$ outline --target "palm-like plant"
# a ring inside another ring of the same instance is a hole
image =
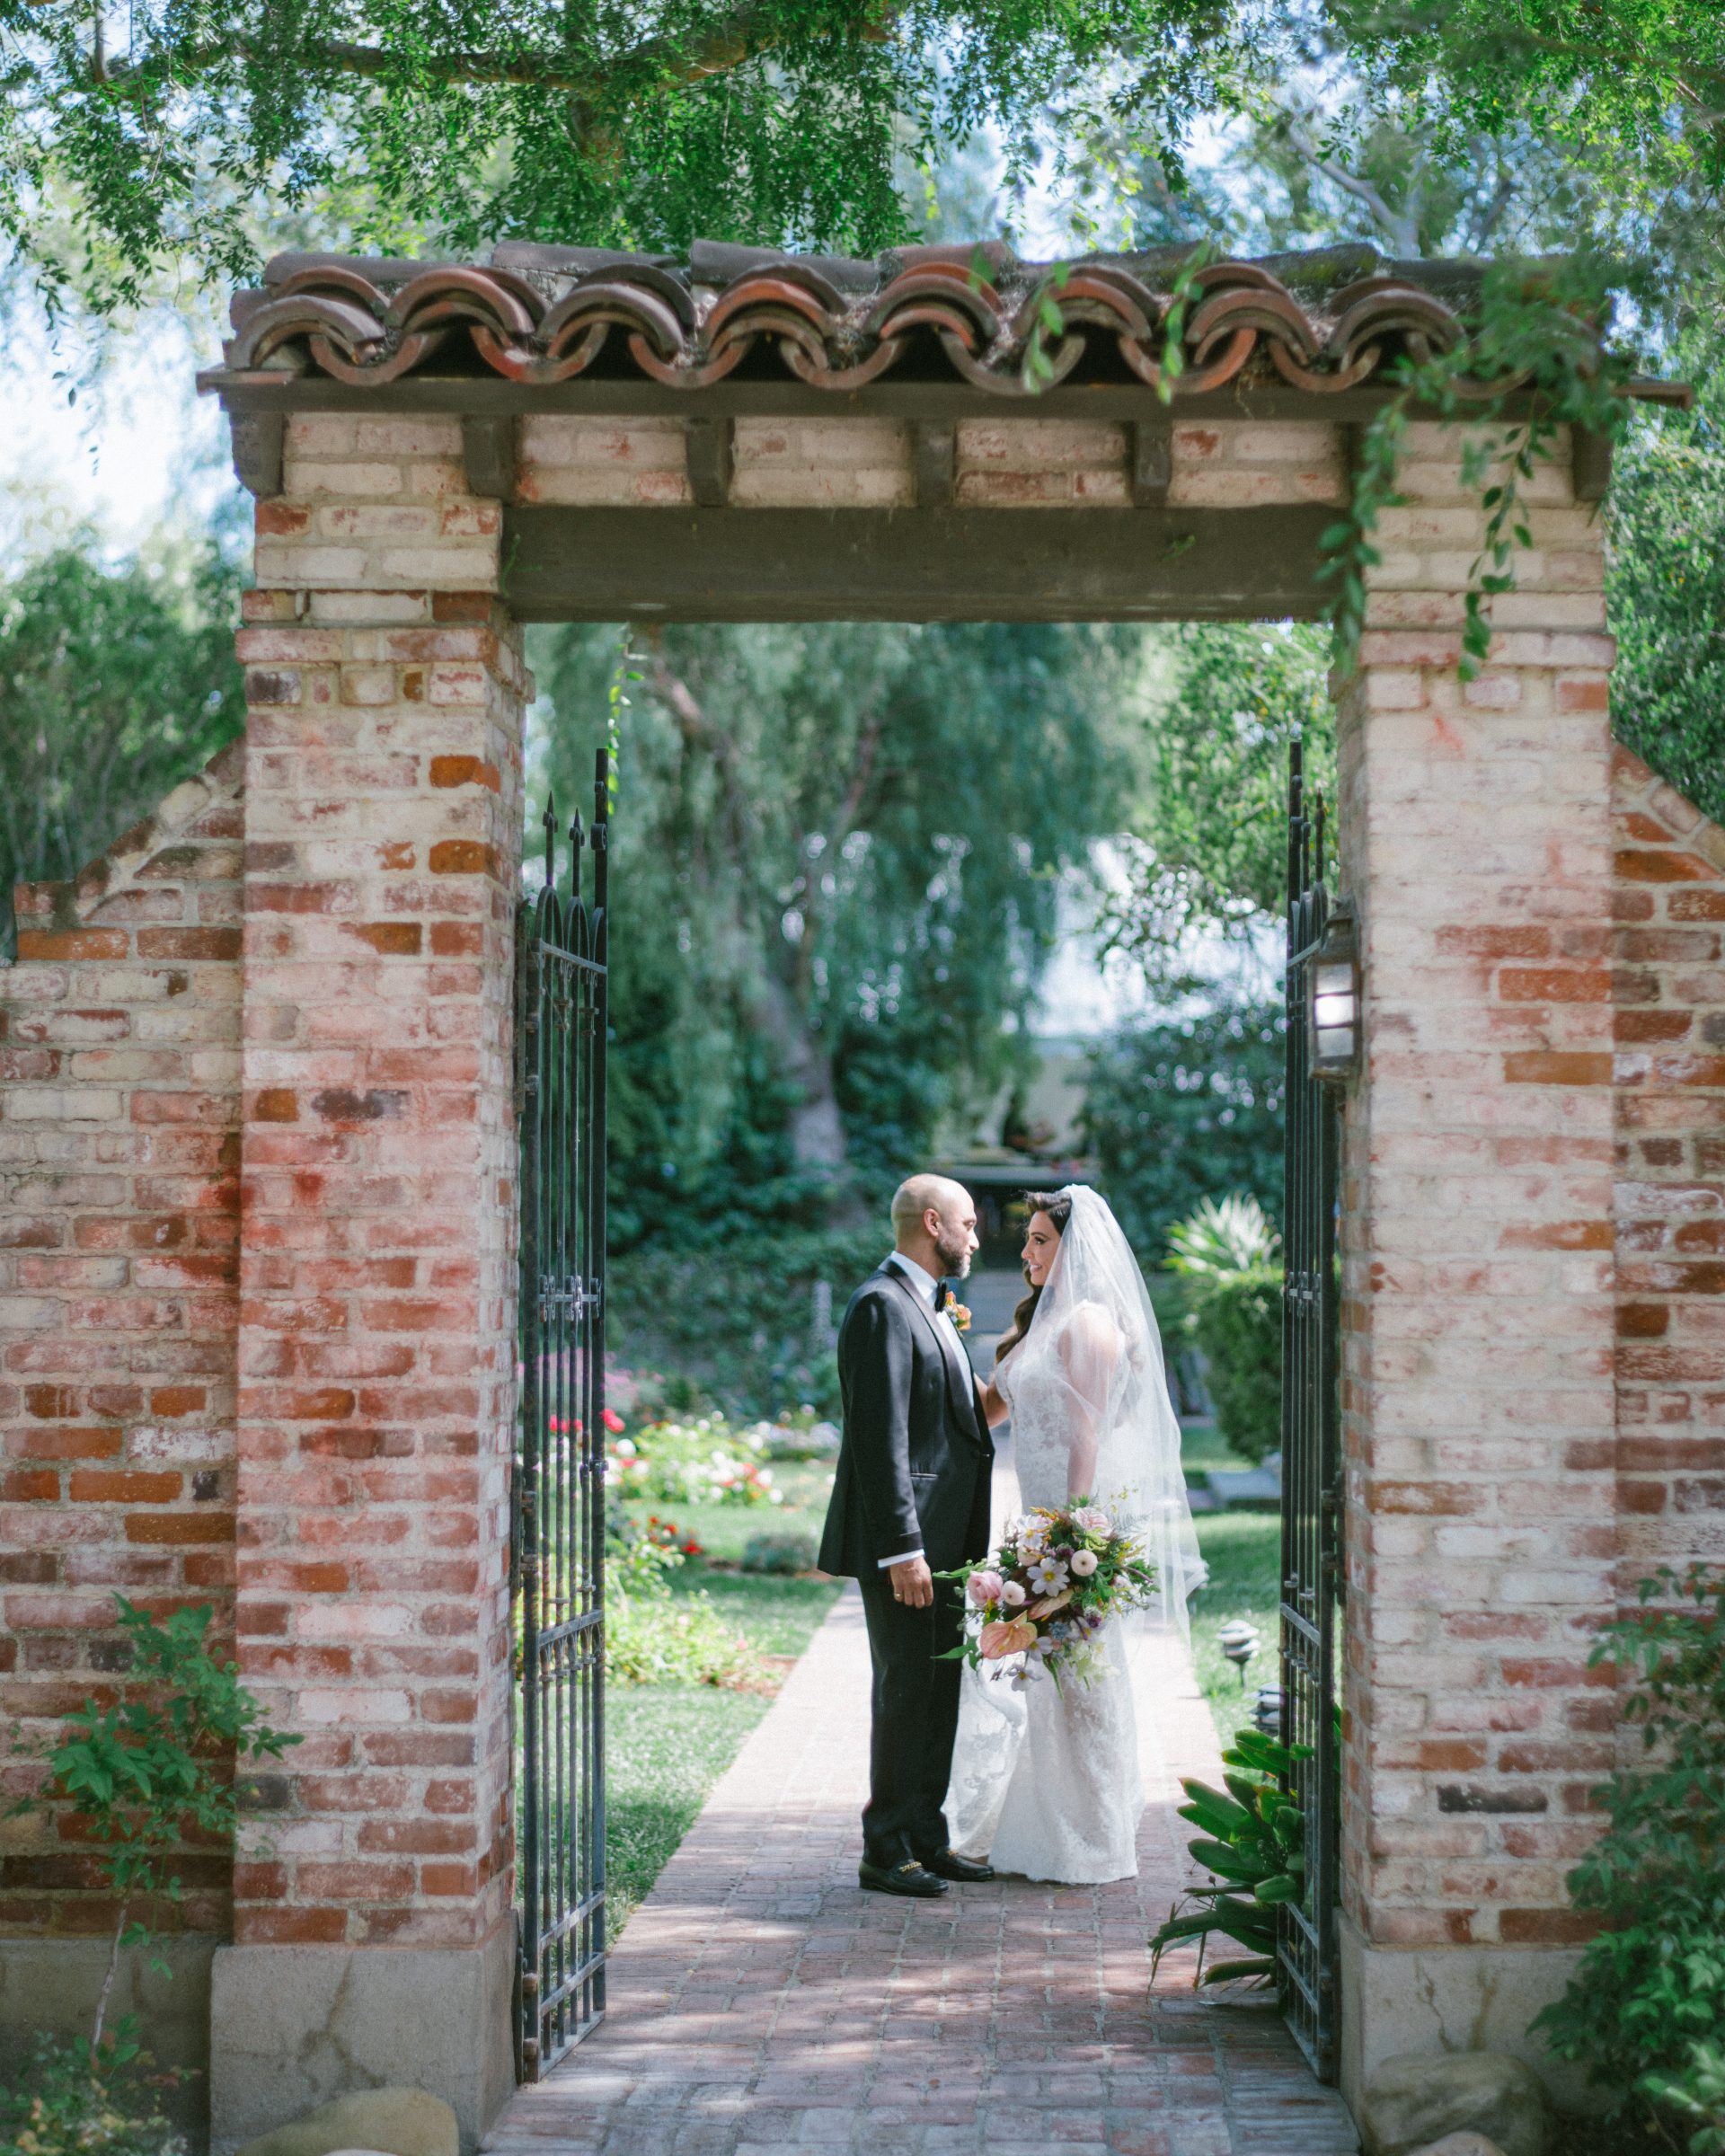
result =
[[[1151,1940],[1153,1978],[1163,1954],[1174,1944],[1219,1934],[1247,1950],[1244,1956],[1200,1965],[1197,1983],[1218,1983],[1238,1978],[1269,1979],[1275,1975],[1278,1904],[1305,1898],[1305,1814],[1280,1787],[1294,1762],[1312,1758],[1310,1747],[1287,1746],[1249,1727],[1239,1730],[1223,1756],[1225,1789],[1218,1790],[1194,1778],[1181,1779],[1189,1800],[1179,1815],[1199,1828],[1199,1836],[1188,1843],[1191,1854],[1213,1874],[1215,1883],[1191,1889],[1184,1899],[1197,1908],[1178,1904]]]
[[[1170,1268],[1183,1275],[1206,1277],[1243,1272],[1270,1263],[1280,1250],[1281,1239],[1255,1197],[1236,1192],[1219,1201],[1204,1198],[1188,1218],[1170,1232]]]

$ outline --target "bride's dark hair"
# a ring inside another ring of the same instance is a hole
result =
[[[1064,1236],[1071,1216],[1071,1199],[1059,1193],[1026,1191],[1022,1201],[1029,1215],[1045,1214],[1058,1234]],[[1025,1337],[1043,1292],[1040,1286],[1031,1286],[1029,1294],[1017,1303],[1011,1328],[997,1344],[995,1359],[998,1363]],[[1027,1283],[1030,1277],[1028,1268],[1024,1268]]]

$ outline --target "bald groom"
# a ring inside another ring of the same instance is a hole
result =
[[[978,1247],[975,1206],[961,1185],[927,1173],[902,1183],[891,1204],[895,1249],[849,1301],[836,1349],[843,1397],[843,1440],[818,1561],[826,1572],[859,1580],[872,1660],[871,1780],[858,1882],[865,1889],[920,1898],[945,1895],[949,1882],[988,1879],[993,1872],[951,1851],[943,1810],[958,1719],[961,1664],[941,1658],[960,1643],[963,1611],[953,1584],[933,1576],[987,1554],[993,1447],[978,1387],[956,1327],[944,1312],[947,1277],[963,1278]]]

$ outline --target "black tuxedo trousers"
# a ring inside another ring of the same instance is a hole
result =
[[[827,1573],[858,1578],[869,1636],[872,1672],[870,1800],[863,1813],[864,1852],[874,1861],[891,1863],[945,1848],[949,1838],[942,1811],[958,1719],[960,1663],[942,1658],[962,1638],[962,1604],[952,1582],[936,1580],[934,1605],[919,1610],[894,1598],[889,1561],[920,1550],[935,1573],[987,1554],[993,1446],[958,1336],[894,1267],[873,1273],[853,1297],[841,1328],[837,1352],[845,1412],[843,1436],[819,1560]]]

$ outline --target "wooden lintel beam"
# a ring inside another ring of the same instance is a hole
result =
[[[1322,611],[1319,539],[1336,512],[1324,503],[1233,509],[1075,508],[813,509],[579,508],[523,504],[505,512],[506,600],[526,621],[1020,621],[1318,618]]]
[[[919,420],[912,423],[913,474],[916,506],[924,509],[950,508],[954,500],[956,464],[956,426],[950,422]]]
[[[477,497],[511,502],[516,499],[518,465],[517,424],[513,418],[469,414],[462,419],[463,461],[469,491]]]
[[[231,412],[232,458],[234,473],[241,484],[256,499],[270,499],[282,493],[287,411],[283,410],[243,410]]]
[[[1172,428],[1164,421],[1141,420],[1131,423],[1131,498],[1136,508],[1156,508],[1166,504],[1172,479]]]
[[[1571,473],[1574,499],[1580,503],[1597,503],[1604,500],[1608,488],[1613,461],[1613,442],[1610,434],[1576,426],[1571,432]]]
[[[694,417],[685,422],[686,472],[691,492],[698,507],[721,508],[729,503],[735,461],[734,420],[729,417]]]

